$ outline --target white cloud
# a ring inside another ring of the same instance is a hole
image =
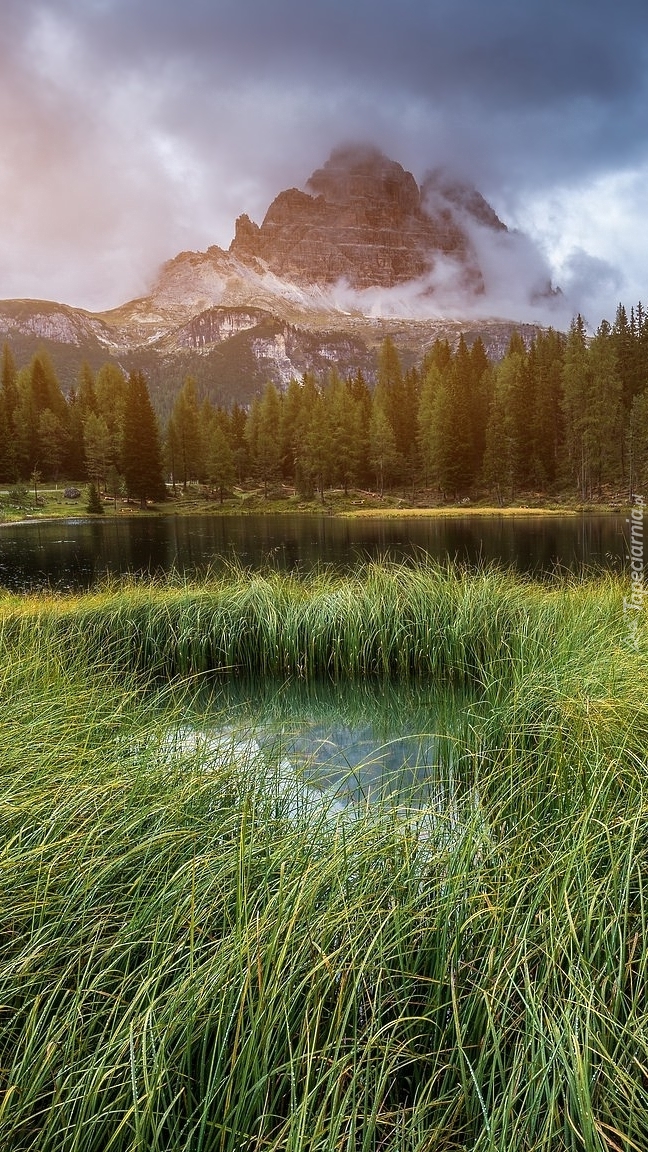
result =
[[[464,3],[437,7],[408,1],[396,21],[393,6],[375,0],[352,10],[336,2],[308,7],[284,0],[274,8],[244,0],[230,5],[113,0],[7,0],[0,37],[0,256],[0,296],[44,296],[94,308],[113,306],[146,290],[159,264],[183,249],[230,244],[236,216],[244,211],[260,223],[273,196],[284,187],[301,184],[341,139],[368,138],[421,177],[427,167],[454,161],[492,196],[505,221],[530,235],[534,243],[475,232],[473,239],[486,273],[488,306],[524,320],[537,281],[547,272],[565,291],[565,307],[579,306],[593,326],[617,304],[648,296],[648,241],[643,220],[648,163],[630,162],[645,146],[645,102],[639,89],[647,74],[639,69],[642,6],[631,5],[633,21],[609,23],[600,4],[590,2],[585,26],[573,6],[561,22],[544,6]],[[435,276],[448,308],[463,308],[452,263],[439,262]],[[529,26],[545,32],[553,55],[527,34]]]
[[[553,270],[554,276],[576,308],[581,311],[592,328],[596,327],[602,318],[613,319],[615,305],[620,301],[629,305],[648,295],[648,227],[645,208],[648,183],[648,162],[629,170],[607,173],[590,182],[557,188],[531,199],[520,207],[519,222],[544,250]]]

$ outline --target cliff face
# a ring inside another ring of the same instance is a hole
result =
[[[456,296],[474,306],[484,288],[474,237],[504,242],[512,236],[479,191],[439,170],[429,173],[420,188],[412,174],[373,148],[340,148],[308,180],[303,191],[292,188],[277,195],[260,226],[241,215],[229,252],[215,246],[204,252],[181,252],[162,267],[149,295],[96,315],[55,303],[39,301],[0,301],[0,342],[6,336],[23,363],[45,342],[69,385],[74,382],[77,363],[86,358],[96,366],[109,354],[125,367],[134,362],[162,375],[176,359],[198,373],[200,364],[211,359],[213,378],[226,382],[229,394],[247,398],[270,377],[281,384],[307,370],[322,373],[333,363],[344,373],[362,369],[370,379],[375,369],[375,350],[388,333],[411,363],[438,337],[455,342],[462,330],[469,339],[481,336],[490,355],[500,356],[517,324],[490,319],[465,321],[456,320],[456,305],[444,320],[441,302],[448,275]]]
[[[312,284],[331,285],[343,279],[354,289],[391,287],[418,279],[430,272],[439,253],[464,263],[474,291],[482,285],[467,237],[447,203],[441,200],[431,209],[412,175],[400,165],[373,149],[342,149],[334,152],[325,165],[311,176],[304,192],[293,189],[280,193],[272,203],[260,228],[245,216],[239,217],[230,255],[258,269],[260,260],[275,275],[302,285]],[[500,226],[494,212],[482,201]]]

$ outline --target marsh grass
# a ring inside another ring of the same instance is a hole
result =
[[[313,584],[271,575],[202,587],[109,589],[85,598],[3,601],[1,616],[0,813],[0,1147],[16,1152],[228,1152],[233,1149],[529,1152],[541,1149],[634,1152],[648,1148],[647,896],[646,680],[643,656],[624,644],[619,591],[613,582],[551,589],[487,573],[475,580],[376,568],[345,580],[322,574]],[[187,698],[209,669],[240,667],[247,653],[255,671],[426,674],[477,684],[483,701],[462,733],[452,835],[437,837],[391,804],[367,806],[352,820],[290,818],[265,769],[233,752],[209,761],[197,746],[169,757],[167,731],[186,717]],[[161,679],[168,658],[175,676]]]
[[[110,666],[129,667],[167,678],[205,673],[333,679],[370,676],[424,676],[477,682],[481,687],[505,681],[534,665],[561,673],[576,659],[580,672],[590,663],[583,658],[592,653],[595,672],[602,667],[600,643],[616,654],[623,644],[622,590],[617,578],[604,576],[582,584],[566,578],[545,586],[493,569],[477,573],[423,562],[416,565],[371,563],[344,575],[326,569],[302,578],[271,570],[262,573],[235,568],[195,584],[180,577],[161,585],[126,580],[80,596],[1,596],[0,601],[0,644],[21,645],[21,634],[44,649],[64,643],[71,652],[90,649]]]

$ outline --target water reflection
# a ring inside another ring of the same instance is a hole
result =
[[[234,561],[254,568],[269,565],[288,571],[307,571],[326,563],[344,569],[368,558],[414,559],[418,554],[474,565],[481,562],[511,566],[523,572],[542,574],[561,568],[577,572],[584,566],[622,570],[627,552],[624,515],[554,516],[521,518],[456,516],[444,518],[346,520],[333,517],[291,515],[209,516],[144,518],[130,517],[100,521],[71,520],[0,527],[0,584],[13,589],[48,587],[88,588],[106,576],[128,573],[162,575],[174,570],[194,576]]]
[[[467,695],[418,684],[305,684],[299,681],[250,683],[225,682],[185,702],[181,722],[170,725],[167,741],[174,755],[185,755],[216,766],[232,756],[253,770],[260,770],[284,791],[297,780],[329,811],[381,801],[412,805],[424,804],[446,809],[464,782],[470,787],[470,767],[476,744],[474,725],[478,720],[479,702]]]

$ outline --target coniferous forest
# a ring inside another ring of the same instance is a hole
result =
[[[625,497],[648,484],[648,317],[640,304],[628,311],[620,304],[613,324],[604,321],[591,337],[579,315],[566,335],[550,329],[539,333],[528,346],[515,334],[500,362],[489,361],[480,339],[468,347],[462,336],[455,348],[438,340],[417,366],[404,371],[394,344],[388,337],[380,349],[376,380],[369,383],[360,370],[344,380],[333,367],[325,379],[308,373],[281,391],[271,382],[247,409],[236,404],[227,412],[203,398],[191,376],[180,385],[166,429],[159,426],[142,372],[125,376],[113,361],[94,373],[84,365],[75,387],[65,396],[46,353],[37,354],[28,365],[17,365],[8,343],[2,351],[0,409],[0,483],[9,484],[65,479],[92,482],[106,495],[158,501],[169,491],[199,483],[221,501],[234,485],[254,484],[267,495],[279,484],[291,486],[306,499],[331,489],[397,493],[412,499],[424,491],[433,500],[487,499],[504,505],[530,494],[598,502]]]

